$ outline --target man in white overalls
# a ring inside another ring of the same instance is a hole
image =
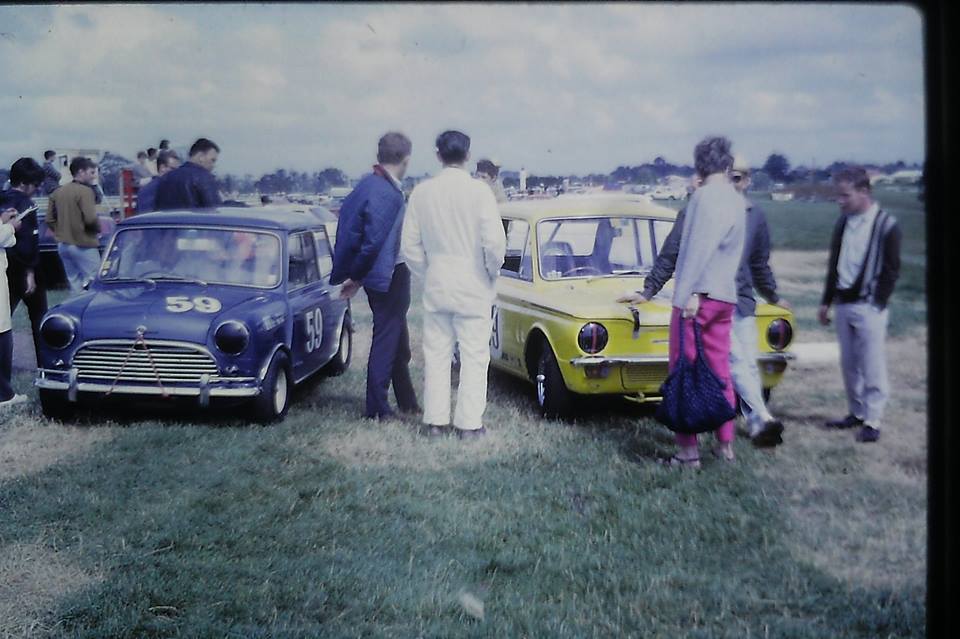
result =
[[[451,362],[455,343],[460,346],[460,378],[453,424],[460,439],[485,435],[482,419],[485,409],[491,328],[491,307],[495,297],[495,283],[504,259],[506,240],[495,197],[486,184],[472,177],[464,167],[469,158],[470,137],[458,131],[447,131],[437,136],[436,149],[443,168],[439,174],[417,185],[410,195],[402,233],[401,254],[413,274],[424,281],[423,303],[424,313],[422,341],[425,373],[423,421],[430,435],[444,434],[450,422],[451,402],[450,390]]]

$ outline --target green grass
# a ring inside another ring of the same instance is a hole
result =
[[[486,441],[426,440],[411,422],[379,424],[362,419],[364,367],[369,341],[369,312],[361,296],[353,307],[359,329],[354,364],[344,376],[307,384],[283,424],[267,428],[248,425],[237,410],[199,417],[195,411],[102,412],[68,426],[45,421],[34,403],[0,425],[0,465],[84,441],[76,450],[0,478],[0,609],[15,613],[0,621],[0,637],[749,637],[924,637],[926,478],[926,342],[916,321],[890,346],[893,395],[882,445],[855,445],[851,433],[825,433],[815,425],[845,411],[838,369],[789,370],[770,407],[787,422],[786,444],[770,453],[736,441],[737,463],[730,466],[711,460],[705,437],[703,472],[668,472],[653,461],[673,451],[672,436],[643,409],[624,402],[592,402],[575,424],[546,422],[536,416],[530,385],[491,373]],[[415,301],[410,318],[414,346],[413,379],[422,380],[419,302]],[[473,618],[459,600],[467,592],[484,601],[484,619]],[[23,547],[49,559],[47,569],[10,558]],[[55,582],[64,584],[48,602],[30,594]],[[29,389],[29,373],[17,377],[17,389]],[[39,586],[29,575],[46,575]]]

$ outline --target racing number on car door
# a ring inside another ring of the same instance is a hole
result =
[[[317,307],[312,312],[307,310],[306,317],[306,339],[305,344],[307,353],[311,353],[320,348],[323,340],[323,318],[321,308]]]
[[[502,352],[500,322],[500,308],[496,305],[492,305],[491,310],[492,327],[490,341],[491,357],[495,359],[499,359]]]

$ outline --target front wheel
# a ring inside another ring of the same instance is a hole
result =
[[[352,357],[352,326],[349,314],[345,314],[341,328],[338,350],[332,359],[325,366],[323,370],[324,374],[328,376],[338,376],[344,373],[349,367]]]
[[[45,417],[61,421],[67,420],[74,415],[74,405],[68,400],[66,391],[47,389],[40,388],[38,392],[42,411]]]
[[[285,416],[289,407],[292,386],[289,359],[285,353],[278,351],[273,357],[261,386],[261,391],[254,401],[254,410],[256,420],[262,423],[272,423],[282,420]]]
[[[535,380],[537,402],[543,417],[550,419],[562,419],[570,416],[573,406],[573,395],[566,387],[556,359],[549,345],[545,344],[538,361],[537,372]]]

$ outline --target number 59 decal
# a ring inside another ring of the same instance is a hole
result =
[[[186,296],[169,296],[165,298],[167,312],[182,313],[194,310],[203,313],[211,314],[220,311],[222,307],[221,302],[214,298],[203,296],[195,297],[191,299]]]
[[[307,333],[306,346],[307,353],[311,353],[321,347],[323,335],[323,319],[320,307],[306,313],[306,331]]]

